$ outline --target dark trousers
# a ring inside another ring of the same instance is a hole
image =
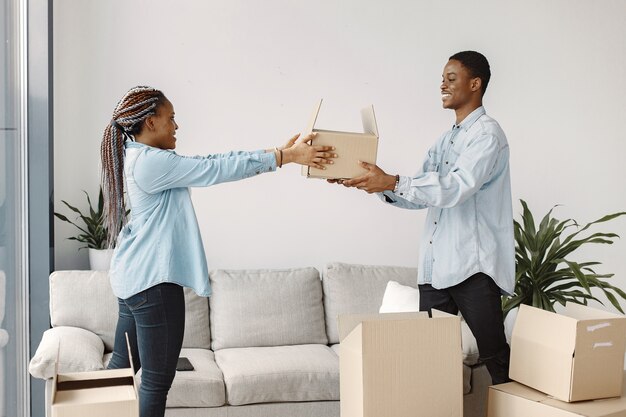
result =
[[[504,333],[503,316],[501,304],[501,293],[499,288],[489,276],[483,273],[477,273],[459,284],[445,289],[435,289],[429,284],[419,285],[420,299],[420,311],[430,311],[432,308],[452,314],[456,314],[460,311],[477,341],[481,361],[485,364],[491,376],[493,384],[505,383],[509,381],[508,375],[510,350]]]
[[[185,308],[183,288],[179,285],[166,283],[157,285],[124,300],[118,298],[119,314],[115,337],[113,354],[108,366],[109,369],[129,367],[129,360],[125,334],[128,333],[135,372],[142,368],[141,384],[139,390],[139,401],[140,417],[164,417],[167,396],[176,372],[176,366],[182,345],[185,319]]]

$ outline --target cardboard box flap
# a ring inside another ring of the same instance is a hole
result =
[[[431,309],[431,314],[433,318],[444,318],[457,317],[460,321],[460,317],[457,315],[455,315],[445,312],[435,309]]]
[[[312,114],[308,125],[306,129],[303,134],[303,137],[313,132],[315,125],[321,106],[323,99],[320,99],[314,108],[314,110]]]
[[[577,321],[569,317],[544,310],[526,305],[520,305],[520,307],[512,333],[512,345],[517,344],[526,348],[530,345],[538,345],[542,348],[564,352],[571,357],[574,353],[577,327]]]
[[[130,364],[130,368],[132,372],[133,378],[133,386],[136,393],[138,393],[138,388],[136,384],[136,379],[135,381],[134,376],[136,372],[136,370],[134,370],[133,356],[132,355],[130,343],[128,333],[125,333],[125,337],[127,345],[128,355]]]
[[[306,128],[303,133],[298,140],[298,142],[302,141],[304,137],[308,135],[313,132],[315,125],[321,106],[323,99],[320,99],[314,108],[312,115]],[[308,176],[310,167],[306,165],[301,165],[301,174],[304,176]]]
[[[98,404],[100,408],[104,404],[110,406],[119,403],[128,403],[129,405],[136,401],[137,397],[135,392],[131,385],[127,384],[122,384],[113,386],[91,387],[95,389],[72,389],[59,391],[58,397],[57,406],[65,406],[70,405],[75,407],[82,405],[91,405]]]
[[[412,312],[410,313],[392,313],[380,314],[376,313],[368,314],[350,314],[340,315],[338,319],[338,330],[340,343],[361,323],[366,321],[389,320],[424,318],[428,318],[428,314],[424,312]]]
[[[572,318],[579,320],[598,319],[626,319],[625,316],[598,309],[593,308],[579,304],[575,303],[568,302],[565,306],[565,310],[561,314],[565,315]]]
[[[375,115],[373,105],[366,107],[361,110],[361,115],[364,133],[371,134],[378,138],[379,136]]]

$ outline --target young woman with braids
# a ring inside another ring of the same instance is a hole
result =
[[[129,367],[125,333],[129,336],[134,368],[142,368],[142,380],[139,392],[140,417],[164,417],[167,394],[175,375],[177,360],[182,346],[185,315],[183,287],[192,288],[198,295],[209,297],[211,290],[203,245],[188,187],[208,186],[224,182],[239,180],[276,169],[291,162],[322,168],[336,157],[331,147],[308,145],[313,136],[306,136],[303,141],[296,143],[298,134],[281,147],[253,152],[233,152],[202,157],[184,157],[172,152],[176,145],[176,124],[173,105],[161,91],[148,87],[135,87],[126,93],[115,108],[111,122],[105,129],[101,146],[102,179],[107,227],[117,243],[110,270],[111,285],[119,303],[119,316],[115,336],[114,349],[109,368]],[[132,213],[130,222],[125,224],[125,190]]]

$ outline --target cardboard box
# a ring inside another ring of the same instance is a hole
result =
[[[338,156],[332,165],[327,165],[325,170],[306,166],[302,166],[302,174],[312,178],[339,179],[350,179],[364,174],[368,171],[357,163],[361,161],[376,164],[378,141],[378,131],[373,106],[369,106],[361,110],[361,115],[363,127],[363,133],[345,132],[317,129],[316,122],[322,102],[321,99],[316,106],[308,126],[303,136],[315,131],[317,135],[312,142],[313,145],[323,145],[334,146]]]
[[[551,395],[563,401],[578,401],[619,396],[622,392],[623,383],[622,372],[624,368],[624,354],[626,346],[626,317],[569,302],[561,315],[525,305],[521,306],[514,326],[511,343],[510,378],[525,385]]]
[[[460,317],[433,311],[433,318],[428,318],[428,313],[400,313],[365,315],[347,315],[339,317],[340,351],[340,401],[341,417],[463,417],[462,359]]]
[[[516,382],[490,386],[488,397],[488,417],[626,417],[626,392],[622,392],[622,397],[606,399],[591,400],[573,403],[562,402],[538,391],[532,389]]]
[[[59,374],[57,361],[57,369],[53,381],[51,399],[51,417],[139,417],[138,394],[137,387],[135,383],[130,347],[128,345],[131,368]]]

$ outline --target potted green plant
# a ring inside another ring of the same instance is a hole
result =
[[[553,207],[543,218],[537,228],[532,214],[524,200],[520,200],[523,208],[522,223],[514,221],[516,268],[516,283],[513,296],[503,296],[502,303],[505,315],[522,303],[550,311],[554,311],[554,306],[557,302],[562,305],[569,302],[587,305],[589,300],[595,300],[603,304],[591,291],[595,288],[600,290],[617,310],[624,313],[618,298],[626,299],[626,292],[606,281],[615,274],[599,274],[593,268],[601,262],[578,262],[567,258],[577,249],[586,244],[612,244],[619,236],[614,233],[595,232],[583,234],[593,225],[609,221],[626,214],[626,212],[620,212],[607,215],[580,228],[574,219],[558,220],[552,216]],[[566,235],[573,226],[576,230]]]
[[[77,220],[82,221],[82,225],[76,223],[61,213],[55,212],[54,215],[61,220],[70,223],[79,230],[80,234],[67,238],[70,240],[74,240],[85,244],[78,249],[88,248],[90,265],[92,270],[108,270],[112,254],[114,249],[107,246],[108,237],[108,230],[105,225],[104,218],[104,202],[101,188],[99,194],[97,207],[93,208],[91,200],[87,192],[83,190],[86,196],[87,202],[89,206],[89,212],[85,214],[62,199],[62,203],[78,215]]]

